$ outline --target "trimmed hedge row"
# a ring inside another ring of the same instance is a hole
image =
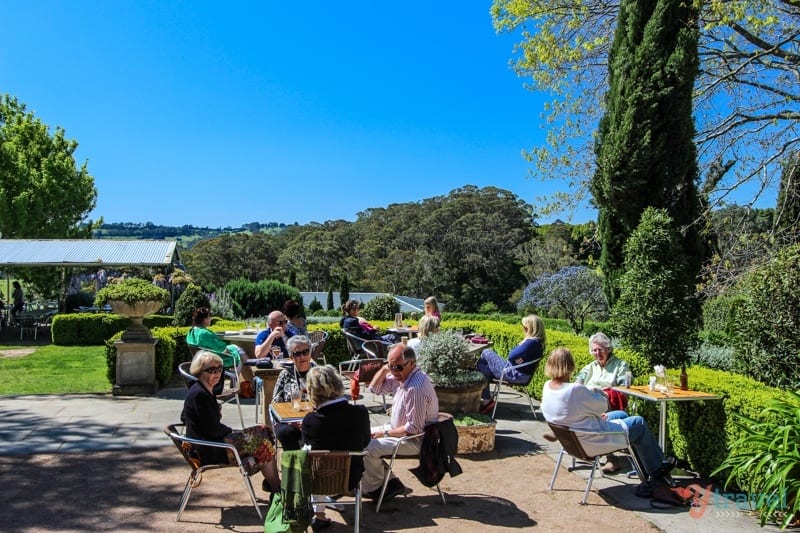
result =
[[[128,317],[110,313],[69,313],[67,314],[56,314],[53,318],[51,328],[52,343],[56,345],[78,345],[85,346],[106,344],[107,340],[117,333],[125,330],[131,322]],[[164,327],[171,325],[172,317],[163,315],[150,315],[143,320],[144,325],[149,328]]]

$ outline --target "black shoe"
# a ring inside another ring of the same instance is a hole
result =
[[[399,495],[401,495],[411,491],[401,483],[398,478],[392,478],[388,482],[384,496],[383,501],[387,501]],[[379,488],[365,494],[365,496],[376,501],[380,498],[381,489]]]
[[[331,527],[331,520],[327,518],[323,519],[317,517],[313,517],[311,523],[311,527],[314,532],[322,530]]]
[[[668,476],[675,466],[675,460],[672,458],[667,458],[650,476],[651,480],[656,481],[662,480]]]

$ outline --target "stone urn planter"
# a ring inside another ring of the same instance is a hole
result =
[[[143,322],[144,317],[159,310],[169,300],[169,293],[145,280],[139,279],[130,279],[109,285],[97,293],[95,303],[99,306],[108,303],[115,313],[130,317],[130,324],[121,336],[121,340],[114,343],[116,350],[116,362],[115,383],[112,390],[114,395],[151,394],[156,392],[158,386],[155,370],[155,346],[158,340],[153,338]]]

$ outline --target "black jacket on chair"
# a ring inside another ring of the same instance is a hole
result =
[[[419,480],[424,485],[430,487],[436,486],[447,472],[452,477],[462,474],[462,470],[455,458],[458,445],[458,433],[451,417],[445,420],[426,426],[421,448],[419,466],[410,470]]]

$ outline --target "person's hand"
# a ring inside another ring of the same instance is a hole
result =
[[[277,327],[270,332],[270,336],[273,340],[277,338],[281,338],[285,336],[285,335],[283,327]]]
[[[603,413],[600,415],[602,420],[607,420],[607,413]]]

